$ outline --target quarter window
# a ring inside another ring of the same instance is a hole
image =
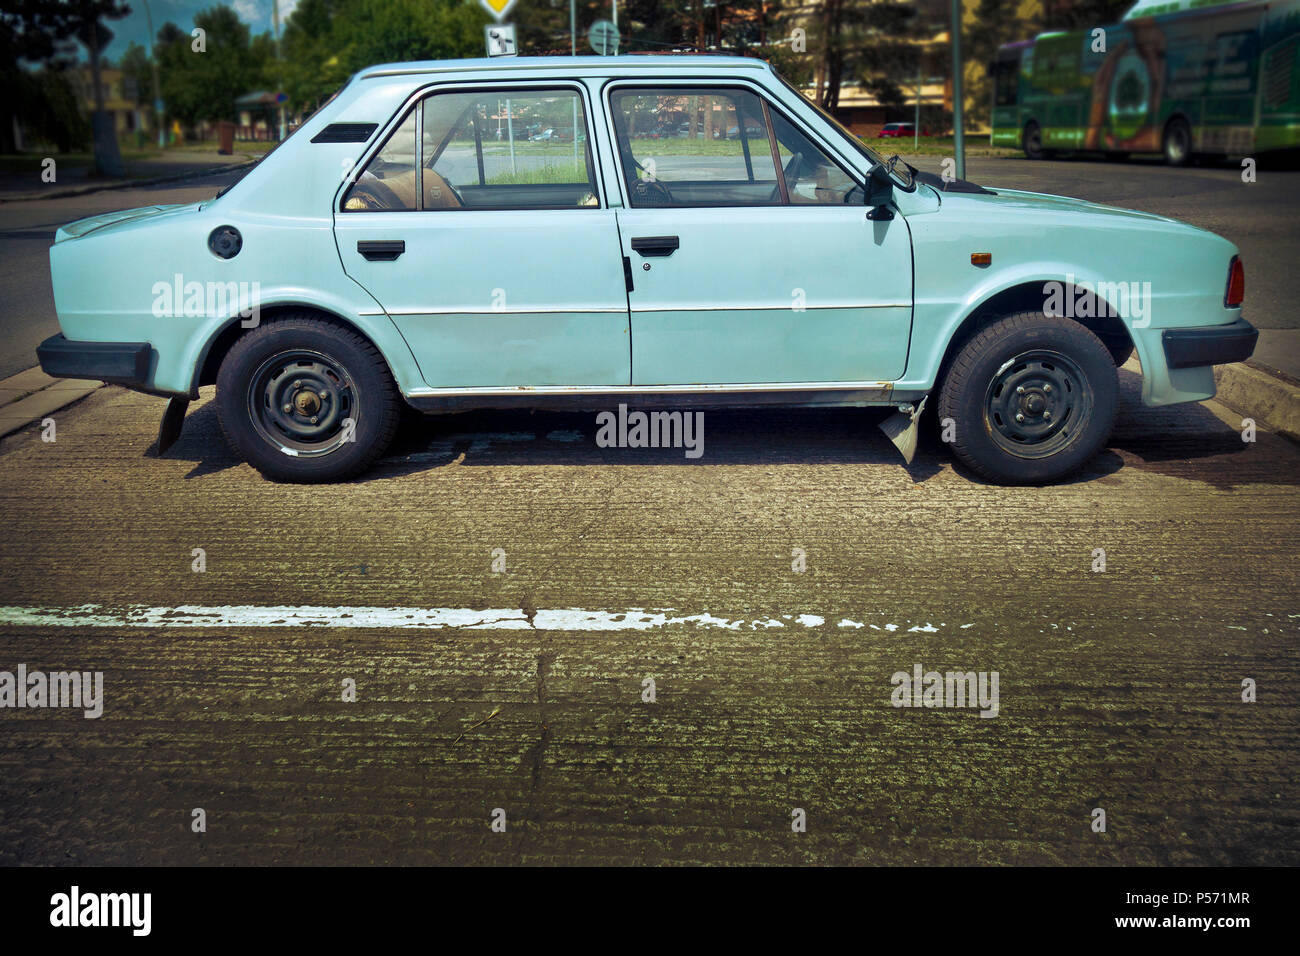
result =
[[[433,93],[418,104],[353,184],[344,198],[343,211],[392,210],[557,209],[599,206],[584,106],[576,90],[519,90]]]

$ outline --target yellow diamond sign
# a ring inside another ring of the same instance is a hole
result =
[[[480,4],[499,22],[503,19],[514,5],[517,0],[480,0]]]

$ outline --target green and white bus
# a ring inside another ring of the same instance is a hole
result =
[[[1033,40],[1002,46],[990,68],[993,78],[992,145],[1020,146],[1029,158],[1044,158],[1058,151],[1095,151],[1120,156],[1136,153],[1162,153],[1169,164],[1186,165],[1195,155],[1248,156],[1300,147],[1300,0],[1139,0],[1119,24],[1041,34]]]

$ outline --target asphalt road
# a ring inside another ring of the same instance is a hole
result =
[[[162,402],[110,387],[58,415],[54,443],[32,428],[0,443],[0,670],[103,671],[103,715],[93,720],[66,709],[0,709],[0,864],[474,863],[1300,864],[1300,728],[1295,555],[1300,449],[1267,433],[1244,444],[1234,416],[1213,404],[1150,410],[1137,404],[1137,377],[1125,371],[1120,426],[1109,447],[1077,481],[1044,489],[997,489],[960,474],[933,439],[906,470],[863,411],[706,412],[705,455],[597,448],[593,415],[485,413],[405,426],[391,455],[361,481],[316,489],[268,484],[225,450],[209,402],[193,407],[182,439],[162,460],[148,456]],[[925,669],[999,673],[998,710],[892,707],[892,674]],[[1256,681],[1258,702],[1241,701],[1243,679]],[[194,809],[206,812],[206,832],[192,832]],[[807,832],[791,831],[796,809],[806,812]],[[356,702],[342,700],[345,679],[356,681]]]
[[[982,184],[1062,194],[1172,216],[1224,235],[1241,247],[1247,273],[1247,316],[1262,329],[1300,329],[1300,313],[1293,305],[1300,300],[1300,234],[1300,172],[1260,168],[1255,183],[1243,183],[1239,167],[1169,168],[1148,160],[1117,163],[1083,160],[1063,160],[1033,163],[1022,159],[973,159],[968,162],[967,177]],[[0,204],[0,283],[6,293],[0,302],[0,379],[35,364],[34,350],[40,341],[58,331],[50,285],[47,251],[56,229],[64,223],[108,211],[156,203],[187,202],[213,196],[235,173],[182,183],[96,193],[78,197]],[[941,173],[939,157],[921,157],[918,166]]]
[[[102,717],[67,709],[0,709],[0,863],[815,863],[1300,864],[1300,725],[1296,571],[1300,448],[1266,432],[1243,443],[1239,418],[1216,404],[1144,409],[1134,373],[1122,372],[1126,396],[1111,444],[1077,480],[1042,490],[989,487],[960,472],[932,434],[906,469],[863,410],[706,411],[704,457],[688,461],[680,451],[599,449],[592,414],[488,413],[405,423],[389,456],[360,481],[315,489],[267,483],[225,448],[206,388],[179,442],[161,460],[150,455],[163,402],[110,387],[57,414],[53,443],[33,427],[0,442],[0,698],[6,670],[103,672]],[[1224,232],[1244,247],[1252,302],[1258,325],[1295,323],[1280,303],[1295,283],[1296,174],[1267,174],[1248,187],[1229,169],[972,160],[975,181],[1056,191],[1174,214]],[[54,328],[43,256],[57,224],[104,209],[211,195],[214,181],[0,207],[5,374],[30,364],[30,349]],[[916,667],[999,674],[997,717],[969,708],[894,708],[892,676]],[[807,832],[791,831],[794,810],[806,811]],[[1242,702],[1245,679],[1256,684],[1257,702]]]

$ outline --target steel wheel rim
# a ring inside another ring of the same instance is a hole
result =
[[[360,396],[354,380],[341,363],[318,351],[307,349],[293,349],[278,353],[264,360],[250,378],[247,399],[249,417],[258,435],[286,454],[297,457],[317,457],[330,454],[350,439],[345,421],[351,418],[353,434],[358,420]]]
[[[1079,365],[1063,354],[1052,350],[1032,350],[1020,354],[1004,363],[993,377],[985,394],[985,425],[994,442],[1003,450],[1021,459],[1041,459],[1057,454],[1072,444],[1085,429],[1093,411],[1092,390]]]

